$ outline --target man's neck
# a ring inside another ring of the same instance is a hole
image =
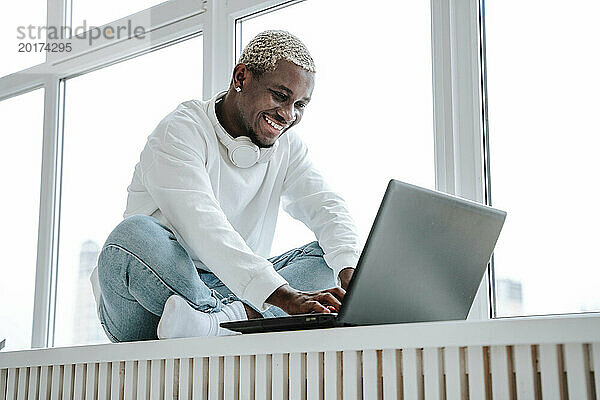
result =
[[[230,135],[234,138],[238,137],[243,135],[237,127],[234,121],[235,121],[232,110],[234,109],[233,100],[230,95],[229,90],[224,97],[219,101],[215,105],[215,111],[218,121],[225,130]]]

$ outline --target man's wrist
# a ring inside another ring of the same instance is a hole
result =
[[[348,284],[351,279],[354,272],[355,267],[347,267],[339,271],[338,278],[339,283],[342,288],[346,289]]]
[[[298,293],[288,284],[284,284],[278,288],[266,299],[266,303],[276,306],[283,309],[285,304],[288,302],[290,298],[296,295]]]

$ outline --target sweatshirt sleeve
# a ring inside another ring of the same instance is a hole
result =
[[[284,181],[282,195],[282,208],[293,217],[301,221],[314,232],[319,243],[324,252],[324,258],[329,267],[333,269],[336,279],[341,270],[348,267],[356,267],[360,253],[360,243],[355,224],[343,198],[332,190],[310,160],[308,156],[308,150],[306,146],[295,133],[290,132],[290,160]]]
[[[264,302],[278,287],[287,283],[274,269],[272,264],[264,258],[254,254],[239,233],[231,226],[214,195],[205,163],[207,147],[201,126],[188,118],[181,116],[177,116],[161,123],[150,137],[145,150],[147,159],[142,171],[143,184],[163,214],[189,247],[235,295],[248,301],[259,309],[265,310],[270,306]]]

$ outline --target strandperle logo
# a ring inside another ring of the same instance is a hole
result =
[[[85,39],[87,38],[90,45],[96,40],[100,38],[111,39],[116,39],[132,37],[143,39],[146,32],[143,26],[137,26],[133,27],[131,20],[128,20],[126,25],[120,25],[116,26],[106,25],[102,27],[88,26],[86,20],[83,20],[83,25],[73,28],[69,26],[59,28],[52,26],[35,26],[33,25],[17,27],[17,39],[21,40],[25,39],[34,40],[47,40],[71,39],[75,37]]]

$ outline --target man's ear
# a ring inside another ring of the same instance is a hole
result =
[[[235,66],[233,72],[233,76],[232,78],[234,87],[238,87],[242,88],[246,84],[252,79],[252,75],[251,71],[247,68],[245,64],[241,63]]]

